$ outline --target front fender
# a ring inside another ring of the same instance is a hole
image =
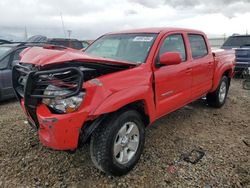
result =
[[[153,92],[150,86],[144,85],[142,86],[137,86],[124,89],[120,91],[114,93],[108,97],[100,104],[96,110],[95,110],[93,115],[99,115],[116,111],[121,108],[127,105],[128,104],[138,101],[143,100],[145,105],[144,107],[147,114],[153,114],[153,111],[155,107],[154,105]]]

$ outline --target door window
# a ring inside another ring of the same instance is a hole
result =
[[[13,61],[18,60],[20,60],[20,55],[19,57],[20,53],[25,49],[23,48],[19,49],[15,52],[13,59]]]
[[[190,43],[191,48],[192,56],[194,59],[203,57],[207,55],[208,53],[207,46],[203,36],[202,35],[194,34],[189,34],[188,36]]]
[[[183,38],[184,37],[180,34],[174,34],[169,36],[168,36],[164,41],[160,49],[159,55],[161,55],[166,52],[179,52],[181,56],[182,61],[185,61],[186,59],[186,53],[185,46]]]
[[[17,50],[16,51],[13,56],[13,59],[11,63],[11,67],[12,67],[17,64],[20,60],[20,53],[25,49],[23,48]]]
[[[7,56],[3,59],[0,61],[0,69],[4,69],[8,67],[9,61],[10,56],[9,55]]]

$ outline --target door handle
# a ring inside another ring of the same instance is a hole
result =
[[[208,68],[211,68],[212,67],[212,63],[214,62],[209,62],[208,64]]]
[[[186,73],[190,73],[192,70],[192,68],[187,68],[186,71]]]

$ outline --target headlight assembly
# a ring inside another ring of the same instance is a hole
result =
[[[80,92],[78,95],[62,99],[60,99],[60,96],[68,95],[66,94],[70,93],[70,91],[66,89],[61,88],[53,85],[49,85],[46,89],[45,88],[44,95],[49,96],[56,96],[56,98],[45,98],[42,100],[44,104],[45,104],[54,110],[55,112],[60,113],[69,113],[73,112],[77,110],[81,104],[84,98],[85,94],[85,92]]]

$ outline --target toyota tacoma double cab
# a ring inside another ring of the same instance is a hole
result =
[[[86,142],[90,142],[90,150],[92,161],[96,167],[108,174],[115,175],[123,175],[130,171],[138,161],[143,150],[145,137],[145,128],[152,124],[155,120],[182,107],[195,100],[205,96],[208,104],[217,108],[222,107],[226,100],[235,64],[235,55],[233,50],[220,50],[212,52],[206,36],[203,32],[194,30],[173,28],[151,28],[147,29],[130,30],[105,34],[95,41],[83,52],[58,46],[31,47],[24,50],[21,54],[21,60],[13,69],[13,87],[30,124],[37,129],[40,141],[43,145],[56,150],[69,150],[73,151]]]

